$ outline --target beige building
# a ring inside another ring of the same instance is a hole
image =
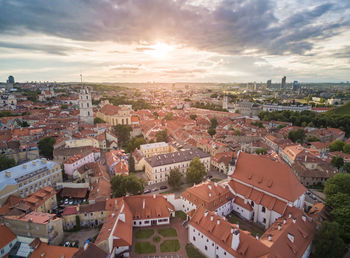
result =
[[[96,117],[100,118],[111,125],[116,126],[114,125],[120,124],[127,125],[131,125],[131,117],[132,109],[131,105],[123,105],[115,106],[111,104],[107,101],[103,101],[102,108],[97,112]]]
[[[157,155],[162,154],[164,154],[177,151],[173,146],[165,142],[155,142],[157,143],[153,143],[140,145],[140,150],[144,157],[147,158]]]
[[[63,238],[63,232],[62,219],[53,214],[37,212],[33,212],[24,215],[16,216],[5,216],[4,221],[5,225],[11,229],[16,235],[35,238],[36,237],[47,240],[48,244],[58,245],[62,242]]]
[[[100,225],[104,223],[106,218],[109,214],[109,212],[106,208],[106,201],[99,201],[92,204],[73,206],[69,206],[64,209],[63,216],[63,227],[68,230],[76,227],[77,217],[79,217],[80,225],[82,227],[94,227]]]
[[[0,172],[0,206],[4,203],[10,195],[15,195],[23,197],[26,197],[44,187],[49,186],[55,187],[57,182],[62,182],[62,175],[60,166],[55,162],[44,159],[37,159],[8,169]]]
[[[77,139],[67,140],[65,143],[65,147],[68,148],[72,148],[83,147],[90,146],[95,148],[99,148],[100,147],[99,142],[98,140],[90,137],[89,138]]]
[[[150,184],[158,183],[166,181],[169,175],[171,169],[178,168],[181,173],[185,174],[191,162],[194,158],[198,157],[203,164],[204,164],[207,171],[210,169],[210,154],[205,153],[198,149],[188,149],[190,150],[180,151],[164,154],[156,155],[152,157],[145,159],[145,172]]]

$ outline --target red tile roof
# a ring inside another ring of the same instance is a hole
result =
[[[241,181],[253,187],[259,191],[264,191],[276,195],[289,201],[293,202],[306,192],[306,188],[300,183],[289,166],[282,162],[275,161],[263,156],[240,152],[232,178],[236,181]]]
[[[4,248],[7,245],[17,237],[8,227],[4,225],[0,225],[0,249]]]

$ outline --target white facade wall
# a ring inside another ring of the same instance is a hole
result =
[[[253,211],[250,211],[240,206],[235,203],[233,203],[232,208],[232,210],[238,213],[244,218],[248,220],[251,220],[253,215]]]
[[[114,253],[113,251],[114,255],[117,255],[125,251],[129,250],[129,246],[122,246],[120,247],[115,247],[114,249]]]
[[[212,258],[219,257],[223,257],[234,258],[234,256],[233,256],[219,245],[218,245],[212,240],[198,230],[193,227],[193,226],[189,225],[188,233],[189,235],[189,241],[198,249],[205,255],[208,257],[214,257]]]
[[[91,162],[95,162],[95,156],[93,152],[91,152],[91,153],[84,157],[78,160],[77,161],[70,164],[66,163],[64,165],[64,169],[66,174],[68,175],[72,175],[75,170],[86,164]]]
[[[166,225],[170,223],[170,221],[169,217],[164,217],[162,218],[152,218],[140,220],[133,220],[133,227],[145,227],[155,225]],[[152,224],[152,222],[155,223],[157,224]]]
[[[310,244],[305,251],[302,257],[303,258],[308,258],[309,257],[311,252],[312,242]]]
[[[2,257],[9,253],[9,252],[13,246],[14,246],[17,241],[17,236],[15,239],[10,242],[5,246],[1,249],[0,250],[0,257]]]
[[[223,205],[219,207],[215,210],[219,216],[224,217],[231,213],[233,208],[233,200],[229,201]]]

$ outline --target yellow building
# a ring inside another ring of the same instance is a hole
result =
[[[171,152],[175,152],[176,150],[177,149],[165,142],[155,142],[157,143],[146,144],[140,145],[140,150],[142,154],[145,158],[148,158],[156,155],[169,153]]]
[[[99,142],[97,139],[91,138],[90,137],[88,138],[79,139],[67,140],[65,143],[65,147],[68,148],[72,148],[83,147],[90,146],[95,148],[99,148],[100,147]]]
[[[96,117],[100,118],[111,125],[115,126],[115,125],[119,124],[126,125],[131,125],[131,117],[132,107],[129,105],[123,105],[115,106],[111,104],[107,101],[106,100],[103,104],[102,108],[97,112]]]
[[[47,240],[49,244],[58,245],[62,242],[63,238],[63,224],[62,226],[63,219],[59,218],[54,214],[45,213],[37,212],[33,212],[24,215],[16,216],[5,216],[4,221],[5,225],[11,229],[16,235],[35,238],[36,237]]]

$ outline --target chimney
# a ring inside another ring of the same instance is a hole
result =
[[[84,247],[84,251],[86,251],[88,246],[88,243],[85,243]]]
[[[281,228],[281,223],[278,223],[278,229],[280,232]]]
[[[208,214],[208,211],[206,210],[204,213],[205,218]]]
[[[295,225],[296,221],[296,217],[293,217],[293,222]]]
[[[145,208],[145,199],[143,199],[143,206],[142,206],[144,210]]]
[[[305,155],[305,163],[307,160],[307,155]]]
[[[220,219],[217,219],[217,224],[220,225]]]
[[[11,172],[10,171],[6,171],[5,173],[7,177],[11,177]]]
[[[212,214],[210,220],[213,221],[214,217]]]
[[[212,195],[210,191],[209,193],[209,197],[210,199]]]
[[[306,221],[306,216],[304,215],[302,215],[302,219],[305,223]]]
[[[291,218],[292,214],[290,213],[289,212],[288,218]]]
[[[284,217],[283,222],[283,224],[286,224],[286,219]]]
[[[240,232],[238,228],[236,231],[235,229],[232,235],[232,239],[231,248],[236,251],[238,248],[240,241]]]
[[[209,183],[208,186],[209,190],[212,190],[212,187]]]
[[[156,199],[156,194],[153,194],[153,198]]]
[[[272,241],[272,235],[270,233],[268,236],[268,240],[271,241]]]
[[[257,234],[256,236],[256,240],[259,240],[259,236]]]
[[[234,232],[234,227],[231,227],[231,234],[235,233]]]

